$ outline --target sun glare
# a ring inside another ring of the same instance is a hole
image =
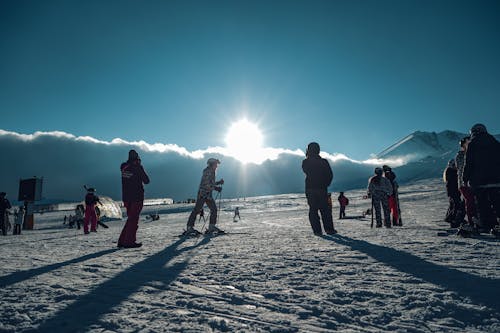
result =
[[[242,119],[232,124],[228,131],[225,140],[229,154],[244,163],[252,162],[257,163],[261,163],[263,158],[262,153],[263,136],[257,125],[245,119]]]

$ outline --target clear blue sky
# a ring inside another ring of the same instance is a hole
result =
[[[231,123],[244,115],[258,123],[264,134],[265,146],[303,150],[309,141],[316,140],[330,153],[340,152],[357,159],[368,158],[414,130],[437,131],[448,129],[466,132],[474,122],[484,122],[492,133],[500,133],[500,1],[412,1],[408,0],[292,1],[130,1],[84,0],[44,1],[0,0],[0,128],[25,133],[41,130],[57,130],[109,140],[115,138],[177,144],[191,150],[224,145],[224,137]]]

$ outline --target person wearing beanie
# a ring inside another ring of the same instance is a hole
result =
[[[137,230],[138,230],[139,217],[143,207],[144,197],[144,188],[143,184],[149,184],[150,180],[141,163],[138,153],[134,150],[130,150],[128,155],[129,157],[127,161],[121,164],[122,198],[127,214],[127,220],[123,228],[118,241],[118,247],[129,248],[141,247],[143,244],[136,241]]]
[[[320,212],[324,231],[330,235],[337,233],[333,224],[332,211],[328,203],[328,190],[333,178],[333,173],[329,163],[326,159],[320,157],[320,148],[319,144],[315,142],[310,142],[306,151],[306,158],[302,163],[302,169],[305,174],[305,192],[309,208],[309,222],[315,235],[322,235],[322,228],[318,211]]]
[[[465,154],[465,163],[462,177],[465,184],[469,185],[476,197],[479,216],[479,232],[489,232],[498,225],[497,219],[500,219],[500,143],[491,135],[488,132],[485,125],[481,124],[475,124],[470,130],[471,138]]]

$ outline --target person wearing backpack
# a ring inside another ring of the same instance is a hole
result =
[[[348,204],[349,204],[349,200],[346,196],[345,198],[344,192],[340,192],[339,197],[338,195],[338,200],[340,208],[339,215],[339,219],[341,219],[345,218],[345,210]]]

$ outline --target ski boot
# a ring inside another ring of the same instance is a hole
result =
[[[468,223],[462,223],[458,229],[457,234],[457,235],[465,238],[470,237],[475,233],[473,226]]]
[[[192,227],[188,227],[187,230],[184,231],[181,236],[190,237],[196,237],[202,234],[201,233],[201,232],[197,230]]]
[[[208,228],[205,232],[205,235],[212,235],[223,234],[226,232],[218,228],[215,225],[211,224],[210,224]]]

